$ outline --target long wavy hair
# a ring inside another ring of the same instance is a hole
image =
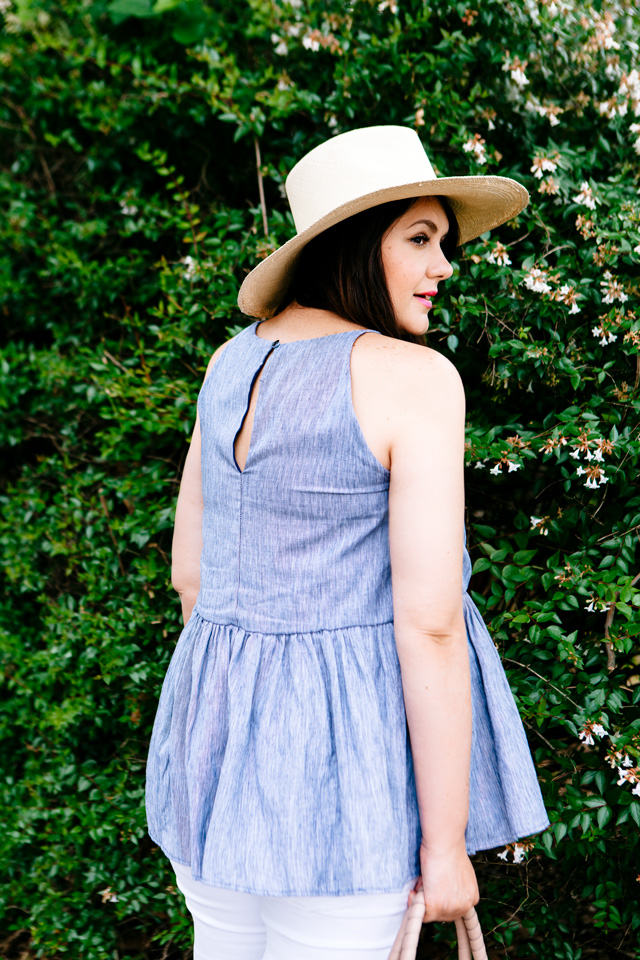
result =
[[[303,306],[327,310],[349,321],[368,327],[395,338],[425,344],[425,336],[411,334],[401,328],[395,313],[385,279],[381,248],[383,238],[389,229],[420,197],[383,203],[355,215],[331,227],[310,241],[303,249],[298,260],[294,277],[285,297],[278,307],[277,314],[294,301]],[[449,222],[448,234],[442,244],[443,253],[449,261],[453,259],[459,236],[458,223],[446,197],[433,197],[442,204]]]

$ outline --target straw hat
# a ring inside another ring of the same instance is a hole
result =
[[[246,277],[239,292],[238,303],[243,313],[256,317],[269,317],[275,313],[294,275],[297,258],[303,248],[310,240],[340,221],[381,203],[414,197],[440,195],[447,197],[458,221],[461,244],[472,239],[512,218],[528,204],[529,194],[523,186],[510,178],[494,176],[437,177],[416,132],[411,128],[392,125],[356,129],[334,137],[311,150],[293,168],[286,179],[286,189],[297,232],[295,236],[258,264]]]

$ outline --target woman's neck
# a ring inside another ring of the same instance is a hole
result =
[[[346,320],[331,312],[326,310],[302,306],[294,302],[288,305],[285,309],[275,316],[260,323],[261,332],[259,336],[275,339],[281,338],[285,340],[308,339],[358,329],[369,329]]]

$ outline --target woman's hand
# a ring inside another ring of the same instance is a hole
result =
[[[446,851],[429,849],[423,843],[420,849],[421,875],[414,890],[409,893],[408,903],[410,907],[418,890],[423,889],[425,901],[425,913],[423,922],[442,922],[452,921],[461,917],[479,901],[479,892],[474,869],[463,845]]]

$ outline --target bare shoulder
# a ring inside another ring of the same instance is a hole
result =
[[[428,347],[379,334],[358,337],[356,344],[359,348],[354,354],[352,366],[357,368],[362,378],[381,390],[387,403],[413,406],[433,399],[435,395],[441,400],[464,399],[464,388],[459,372],[453,363],[440,353]]]

